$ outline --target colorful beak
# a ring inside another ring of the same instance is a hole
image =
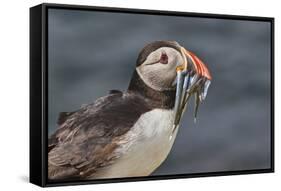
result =
[[[212,79],[209,71],[205,64],[199,59],[196,55],[182,47],[181,48],[181,52],[183,59],[183,63],[177,67],[176,71],[177,73],[177,77],[176,96],[174,110],[175,110],[174,131],[178,126],[183,114],[186,108],[186,104],[190,97],[194,94],[195,96],[194,122],[196,120],[199,104],[206,98],[208,89]]]

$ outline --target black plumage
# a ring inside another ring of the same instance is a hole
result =
[[[119,157],[117,152],[113,154],[113,152],[118,146],[118,141],[133,125],[142,113],[149,111],[151,108],[146,101],[136,94],[128,93],[124,94],[118,93],[114,93],[99,99],[94,103],[86,106],[68,115],[61,115],[59,122],[59,129],[53,134],[49,140],[49,151],[48,155],[49,159],[48,166],[48,174],[50,179],[70,178],[72,179],[82,177],[84,178],[94,173],[99,168],[110,164],[115,159]]]

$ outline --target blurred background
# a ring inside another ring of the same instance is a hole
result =
[[[185,115],[175,143],[166,161],[155,171],[154,175],[160,175],[190,173],[270,168],[270,45],[270,24],[266,22],[199,18],[118,13],[55,9],[49,9],[48,37],[49,41],[48,59],[49,91],[48,116],[49,136],[57,129],[56,122],[59,112],[76,110],[83,104],[91,103],[96,99],[107,94],[110,89],[126,90],[135,66],[135,62],[139,52],[146,44],[156,40],[175,40],[187,49],[193,52],[207,64],[212,74],[213,78],[206,101],[199,108],[197,123],[193,123],[193,102],[189,102],[189,107]]]

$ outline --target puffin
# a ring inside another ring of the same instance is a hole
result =
[[[48,138],[48,180],[83,180],[149,176],[164,162],[170,152],[178,132],[180,122],[186,109],[187,103],[191,96],[195,97],[194,119],[196,120],[199,105],[206,98],[208,89],[212,79],[209,70],[202,60],[175,41],[160,40],[152,42],[146,45],[140,52],[136,62],[136,66],[126,91],[112,90],[105,96],[98,98],[96,101],[71,112],[61,112],[58,118],[56,131]]]

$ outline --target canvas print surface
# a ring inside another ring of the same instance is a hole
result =
[[[165,175],[268,169],[271,164],[271,112],[270,97],[271,29],[270,22],[192,17],[123,13],[114,12],[49,8],[48,14],[48,180],[87,180]]]

